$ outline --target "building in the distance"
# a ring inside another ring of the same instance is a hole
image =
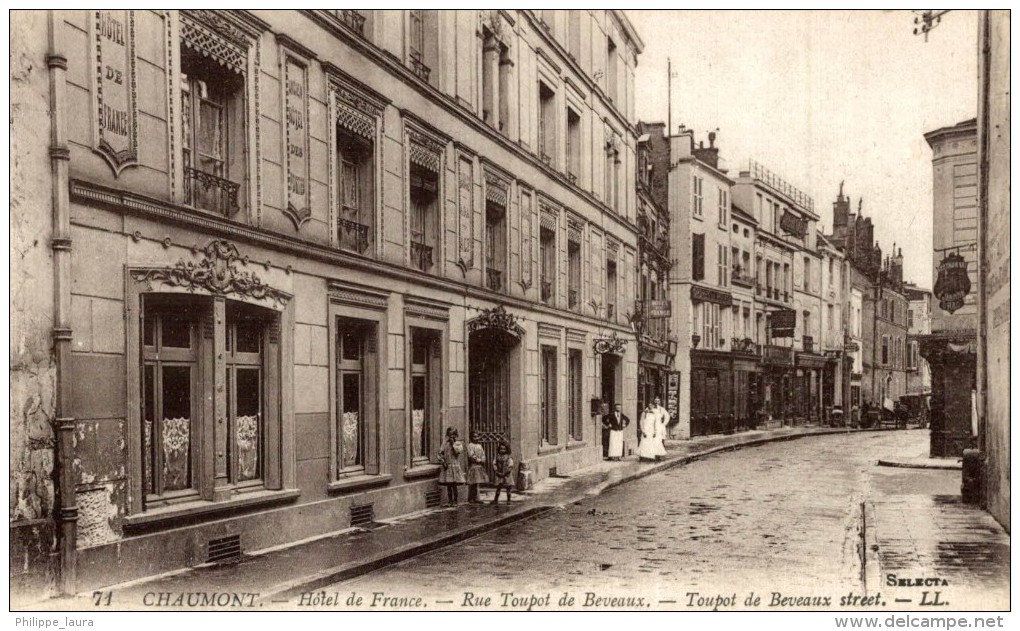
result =
[[[909,303],[907,316],[908,338],[907,365],[907,382],[906,393],[911,396],[920,397],[926,406],[931,392],[931,373],[927,361],[920,354],[920,345],[919,336],[931,334],[931,318],[932,296],[931,291],[918,287],[912,283],[906,283],[903,288]]]
[[[978,271],[978,193],[977,124],[975,118],[950,126],[937,129],[924,134],[932,152],[933,178],[933,273],[934,279],[930,334],[918,337],[921,353],[930,366],[932,383],[931,410],[931,456],[960,456],[976,435],[977,420],[974,416],[976,390],[978,309],[977,302],[980,280]]]
[[[673,248],[686,255],[677,258],[670,275],[670,297],[673,307],[671,326],[678,339],[678,351],[673,368],[679,372],[679,422],[671,433],[679,438],[732,430],[735,425],[733,387],[733,350],[730,345],[733,335],[733,297],[731,289],[731,219],[730,188],[733,183],[721,162],[714,132],[709,135],[709,147],[703,141],[696,145],[693,131],[681,129],[679,133],[670,137],[668,203],[671,225],[670,240]]]
[[[540,478],[600,461],[599,402],[636,409],[638,349],[627,314],[637,300],[638,208],[635,192],[634,69],[643,44],[623,12],[602,10],[435,10],[176,11],[82,10],[17,13],[12,31],[12,253],[11,305],[20,342],[11,346],[11,549],[14,593],[73,593],[278,546],[438,504],[439,451],[447,428],[476,433],[490,458],[501,441]]]

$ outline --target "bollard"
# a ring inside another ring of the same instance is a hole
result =
[[[963,503],[979,505],[983,504],[984,460],[982,451],[976,449],[964,449],[963,454],[961,493]]]

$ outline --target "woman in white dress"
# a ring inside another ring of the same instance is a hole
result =
[[[640,441],[638,447],[638,455],[640,460],[645,461],[654,461],[662,448],[661,440],[658,436],[658,417],[651,405],[647,405],[642,413],[638,429],[640,433]]]
[[[652,409],[656,417],[656,437],[654,447],[656,458],[662,457],[666,455],[666,451],[664,445],[664,441],[667,435],[667,428],[670,417],[669,412],[661,406],[661,401],[657,396],[653,403]]]

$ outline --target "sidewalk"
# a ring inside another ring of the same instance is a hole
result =
[[[667,456],[658,463],[640,462],[633,456],[617,462],[604,461],[561,477],[546,478],[524,493],[514,493],[512,504],[489,505],[493,491],[483,491],[484,504],[437,508],[382,521],[380,526],[370,529],[352,528],[288,546],[253,552],[234,564],[200,566],[107,588],[104,592],[112,592],[112,608],[132,610],[153,608],[153,604],[166,609],[221,609],[225,607],[196,604],[176,606],[179,595],[229,593],[240,596],[241,607],[279,608],[302,593],[361,575],[390,564],[472,538],[486,532],[601,493],[620,484],[690,462],[713,453],[775,441],[851,431],[844,428],[789,427],[691,439],[687,441],[667,441]],[[96,609],[92,595],[80,594],[74,598],[49,600],[33,605],[48,609]]]
[[[980,506],[963,504],[960,495],[961,475],[959,458],[927,458],[925,446],[909,455],[893,454],[881,457],[873,472],[872,492],[862,506],[865,587],[869,595],[880,595],[890,606],[898,609],[1007,610],[1010,606],[1010,535]]]

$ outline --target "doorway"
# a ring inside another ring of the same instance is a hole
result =
[[[468,377],[468,422],[469,432],[476,432],[486,455],[486,462],[491,464],[495,461],[498,445],[502,442],[512,446],[512,406],[514,397],[511,385],[512,354],[518,343],[518,339],[501,331],[492,329],[480,329],[469,334],[468,351],[469,372]]]

